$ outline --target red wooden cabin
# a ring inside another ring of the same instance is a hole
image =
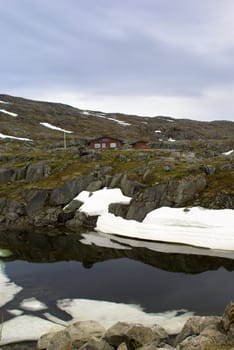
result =
[[[139,141],[132,143],[132,148],[137,149],[149,149],[149,146],[147,142],[145,141]]]
[[[95,150],[115,149],[117,149],[121,147],[122,143],[119,139],[117,139],[109,137],[101,137],[91,140],[89,143],[89,148]]]

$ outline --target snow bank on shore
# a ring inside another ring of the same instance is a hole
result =
[[[25,341],[30,341],[39,340],[40,336],[46,333],[53,331],[58,331],[64,328],[63,326],[59,325],[47,320],[43,319],[39,317],[28,315],[21,315],[3,323],[2,335],[2,339],[0,341],[0,345],[4,345],[7,344],[20,342]]]
[[[192,208],[187,211],[182,208],[175,208],[163,207],[150,212],[146,217],[142,223],[132,220],[126,220],[109,213],[105,213],[98,218],[97,223],[96,230],[101,232],[114,234],[126,237],[155,241],[175,243],[213,249],[234,250],[234,216],[233,210],[229,209],[221,210],[213,210],[196,207]]]
[[[49,332],[61,330],[67,325],[76,321],[81,321],[94,320],[98,322],[106,329],[107,329],[119,321],[134,323],[141,323],[146,326],[150,326],[157,324],[165,328],[166,332],[169,334],[176,334],[181,331],[185,323],[194,314],[185,310],[174,310],[161,313],[147,313],[138,305],[86,299],[65,299],[57,301],[58,307],[72,316],[72,321],[66,322],[48,313],[43,314],[44,318],[33,315],[22,314],[11,319],[3,323],[2,337],[0,341],[0,345],[10,344],[16,342],[37,340],[42,335]],[[13,310],[19,312],[20,314],[20,310]],[[35,302],[40,303],[39,301],[35,300]]]
[[[97,215],[99,216],[97,221],[96,230],[105,233],[113,234],[125,237],[152,241],[172,243],[180,244],[212,249],[234,251],[234,211],[231,209],[207,209],[199,207],[185,208],[178,208],[162,207],[149,212],[143,222],[138,222],[134,220],[127,220],[110,213],[108,213],[108,206],[112,203],[130,204],[131,198],[123,195],[120,189],[109,189],[105,188],[92,193],[85,191],[81,192],[75,199],[79,200],[84,203],[79,210],[90,216]]]
[[[111,189],[104,188],[102,189],[97,191],[90,194],[90,192],[84,191],[79,194],[74,200],[78,200],[84,203],[79,209],[81,211],[86,213],[87,215],[92,216],[101,215],[107,212],[108,212],[108,208],[111,203],[114,203],[129,204],[131,200],[131,197],[124,196],[119,188]]]
[[[58,302],[58,307],[72,316],[74,320],[78,321],[93,320],[97,321],[107,329],[119,321],[134,323],[141,323],[146,326],[150,326],[157,324],[165,328],[168,334],[176,334],[180,332],[186,321],[194,314],[185,310],[178,310],[168,311],[161,313],[146,313],[139,305],[118,303],[105,301],[84,299],[65,299]]]

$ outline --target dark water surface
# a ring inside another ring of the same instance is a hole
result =
[[[167,310],[184,309],[200,314],[221,314],[229,301],[234,299],[234,259],[220,258],[196,255],[155,252],[146,248],[124,246],[120,249],[102,247],[94,245],[86,245],[81,242],[83,235],[60,232],[52,234],[22,231],[9,234],[9,232],[0,235],[0,247],[11,249],[13,253],[12,257],[4,259],[6,267],[5,271],[10,280],[23,288],[5,308],[18,308],[20,303],[26,298],[35,297],[46,304],[51,312],[58,317],[66,318],[62,311],[57,308],[56,301],[67,298],[79,298],[138,304],[142,306],[147,312],[162,312]]]

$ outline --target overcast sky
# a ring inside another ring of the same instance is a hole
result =
[[[234,0],[12,0],[0,0],[0,92],[28,98],[62,102],[86,109],[130,113],[149,116],[162,115],[205,120],[224,119],[234,120]]]

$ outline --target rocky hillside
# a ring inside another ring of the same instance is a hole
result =
[[[129,115],[98,112],[98,111],[83,110],[66,105],[56,103],[40,102],[7,95],[0,95],[0,133],[17,137],[30,139],[36,144],[44,144],[50,146],[63,141],[63,135],[60,131],[52,130],[39,123],[48,123],[57,127],[73,132],[67,136],[68,138],[68,145],[76,144],[81,139],[89,139],[106,135],[119,138],[124,142],[131,142],[142,140],[158,144],[172,139],[176,142],[189,141],[211,142],[215,141],[218,145],[218,140],[222,141],[222,149],[224,152],[233,138],[234,132],[234,122],[226,121],[202,122],[192,120],[180,119],[174,119],[170,117],[160,116],[152,118]]]
[[[225,121],[208,123],[162,117],[147,118],[117,114],[105,114],[100,112],[84,111],[65,105],[43,102],[37,102],[4,95],[0,96],[0,224],[31,224],[39,226],[65,224],[71,227],[83,224],[92,225],[77,213],[77,203],[72,203],[66,210],[62,209],[82,190],[95,191],[105,186],[111,188],[120,187],[124,194],[133,198],[129,206],[123,207],[119,205],[111,206],[111,211],[128,219],[142,220],[149,211],[162,206],[178,207],[196,205],[212,208],[234,208],[234,138],[234,123]],[[124,143],[121,150],[92,151],[87,148],[87,140],[104,135],[120,138]],[[139,151],[129,148],[128,144],[135,140],[144,140],[150,142],[151,148]],[[46,123],[73,132],[67,134],[67,150],[63,149],[63,132],[49,128],[39,123]]]

